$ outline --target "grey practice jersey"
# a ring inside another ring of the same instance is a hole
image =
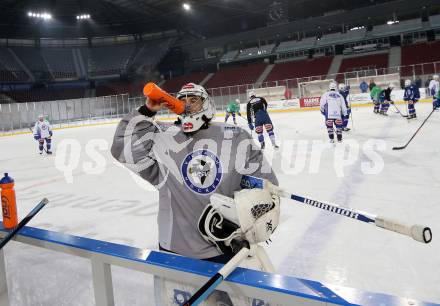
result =
[[[205,207],[209,202],[210,195],[215,192],[231,197],[235,191],[240,190],[240,183],[242,174],[249,174],[268,179],[274,184],[278,184],[277,180],[261,151],[252,145],[253,141],[250,135],[241,128],[221,123],[212,123],[207,129],[203,129],[191,135],[184,134],[179,127],[172,124],[160,123],[145,115],[152,115],[143,105],[140,109],[125,117],[118,125],[111,150],[112,155],[119,161],[156,187],[159,191],[159,211],[158,216],[159,238],[159,244],[164,248],[182,255],[200,259],[213,257],[221,254],[216,247],[203,239],[198,230],[198,220]]]

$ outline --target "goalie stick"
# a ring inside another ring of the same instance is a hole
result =
[[[203,300],[207,298],[224,279],[249,255],[250,251],[250,247],[244,247],[233,257],[213,276],[182,306],[194,306],[198,305],[203,302]]]
[[[391,149],[396,150],[400,150],[405,149],[412,140],[417,134],[419,131],[427,121],[430,117],[435,111],[435,109],[433,109],[429,115],[427,117],[416,131],[409,140],[404,146],[394,147]]]
[[[411,237],[415,240],[424,243],[429,243],[432,239],[432,232],[429,227],[420,225],[406,225],[398,221],[356,210],[350,208],[346,208],[335,204],[331,204],[292,194],[285,191],[265,180],[253,176],[243,175],[241,183],[241,187],[246,188],[268,188],[275,191],[282,197],[289,198],[293,200],[343,216],[359,221],[374,225],[381,228],[392,231]]]
[[[47,198],[43,198],[38,205],[34,207],[34,209],[30,212],[29,212],[27,216],[22,219],[17,226],[2,239],[0,243],[0,251],[21,229],[49,202]]]

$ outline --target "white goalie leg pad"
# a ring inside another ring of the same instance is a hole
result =
[[[275,273],[275,269],[266,252],[264,247],[257,245],[253,256],[250,256],[240,264],[240,267],[272,273]],[[262,306],[277,306],[272,304],[267,301],[259,299],[247,297],[242,296],[238,294],[229,294],[230,299],[231,299],[234,306],[253,306],[257,305]]]
[[[199,288],[180,282],[156,276],[154,278],[155,306],[179,306],[184,304]],[[271,305],[266,301],[259,299],[244,296],[239,293],[240,292],[229,294],[225,292],[216,290],[204,301],[199,305],[204,306],[253,306],[257,305],[266,306],[274,306],[276,305]],[[240,267],[267,272],[274,273],[275,270],[263,246],[256,246],[256,248],[253,256],[247,257],[240,265]]]

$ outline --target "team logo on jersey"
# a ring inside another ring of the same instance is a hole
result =
[[[213,192],[217,188],[221,181],[222,177],[222,169],[220,159],[215,154],[208,150],[198,150],[187,155],[183,161],[181,167],[181,171],[185,184],[193,191],[200,194],[208,194]]]

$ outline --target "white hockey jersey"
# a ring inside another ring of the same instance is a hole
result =
[[[343,96],[339,93],[335,91],[328,91],[321,96],[320,103],[320,108],[321,112],[325,115],[327,119],[342,119],[342,115],[347,116],[347,108]]]
[[[41,121],[38,120],[35,124],[33,132],[34,132],[34,136],[38,136],[38,138],[44,138],[42,139],[49,138],[52,134],[52,132],[50,124],[47,120]]]
[[[433,79],[432,79],[429,84],[429,92],[431,96],[435,96],[437,92],[438,92],[440,88],[439,81],[437,81]]]

